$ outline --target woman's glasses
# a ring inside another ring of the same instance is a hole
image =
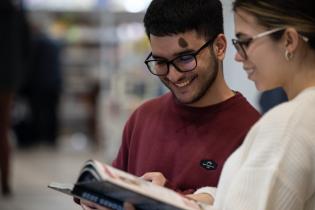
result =
[[[269,30],[258,34],[252,37],[241,39],[232,39],[232,42],[240,56],[244,59],[246,60],[248,57],[246,51],[246,50],[253,41],[257,39],[261,38],[265,36],[273,34],[273,33],[278,32],[286,29],[284,28],[274,28],[276,29]]]
[[[232,39],[232,42],[240,56],[244,59],[246,60],[248,57],[246,50],[253,41],[262,37],[273,34],[274,33],[285,30],[287,28],[282,27],[281,28],[277,28],[260,33],[252,37],[241,39]],[[306,37],[302,35],[299,36],[306,42],[308,42],[309,39]]]

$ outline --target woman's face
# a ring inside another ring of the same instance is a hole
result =
[[[235,56],[235,60],[243,63],[243,67],[247,74],[249,79],[255,82],[256,88],[261,91],[272,89],[281,86],[283,86],[287,76],[286,68],[287,62],[284,57],[285,50],[282,39],[275,41],[271,39],[270,35],[266,35],[259,38],[255,39],[248,43],[248,45],[243,45],[247,56],[243,58],[238,51]],[[254,36],[261,33],[265,32],[269,30],[262,26],[257,23],[256,18],[252,15],[240,9],[239,9],[234,13],[235,29],[236,40],[245,40]]]

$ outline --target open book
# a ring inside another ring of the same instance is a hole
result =
[[[201,204],[197,204],[189,200],[182,195],[171,190],[151,183],[140,178],[105,164],[99,162],[95,160],[88,160],[85,164],[80,173],[77,182],[73,184],[50,183],[48,187],[53,189],[70,195],[76,198],[83,199],[108,208],[118,210],[123,210],[123,203],[127,201],[133,204],[137,209],[144,210],[177,210],[181,209],[188,210],[205,209],[207,205]]]

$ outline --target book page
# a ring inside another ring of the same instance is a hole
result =
[[[180,208],[187,209],[199,209],[199,206],[182,195],[172,190],[156,185],[141,178],[130,174],[103,163],[103,167],[104,179],[109,181],[124,188],[129,189],[140,194],[147,196],[159,201],[171,204]]]

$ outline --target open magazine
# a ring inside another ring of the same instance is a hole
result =
[[[50,183],[48,187],[55,190],[59,191],[80,199],[86,200],[111,209],[119,210],[123,210],[123,203],[127,201],[133,204],[138,210],[177,210],[181,209],[186,210],[207,209],[205,204],[196,204],[177,192],[171,190],[157,185],[125,172],[117,169],[109,165],[101,163],[95,160],[88,160],[81,170],[77,182],[73,184]]]

